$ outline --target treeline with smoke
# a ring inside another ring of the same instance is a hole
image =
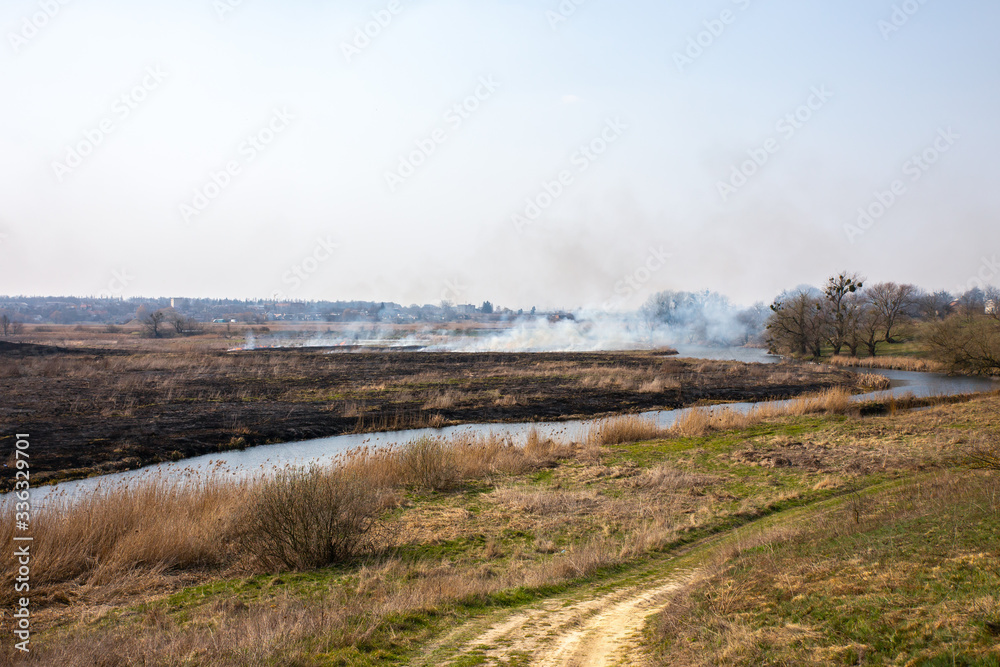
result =
[[[667,290],[651,296],[641,308],[639,314],[652,330],[667,330],[671,342],[681,344],[686,343],[722,346],[739,346],[758,345],[762,342],[769,311],[762,301],[748,308],[735,307],[724,295],[711,291],[691,292]]]
[[[828,279],[824,290],[803,286],[779,296],[770,307],[765,327],[765,339],[772,352],[804,357],[819,358],[825,353],[859,355],[859,351],[871,356],[878,355],[880,343],[896,343],[903,336],[918,343],[932,357],[947,364],[951,369],[983,374],[1000,373],[1000,290],[994,287],[972,288],[960,296],[943,291],[928,293],[913,285],[884,282],[868,286],[864,278],[854,273],[844,273]]]

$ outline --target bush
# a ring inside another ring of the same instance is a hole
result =
[[[933,358],[948,366],[950,370],[982,375],[994,375],[1000,372],[1000,321],[994,317],[985,315],[971,316],[954,315],[941,322],[936,323],[925,333],[925,341]]]
[[[237,544],[243,553],[255,559],[265,568],[306,569],[326,566],[347,560],[371,549],[387,495],[385,491],[341,470],[311,467],[286,469],[251,490],[249,501],[237,525]]]
[[[408,443],[400,452],[400,463],[407,483],[415,487],[435,491],[450,487],[458,481],[459,473],[454,456],[449,452],[446,443],[439,439],[428,437],[422,437]]]

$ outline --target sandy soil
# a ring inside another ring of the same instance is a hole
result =
[[[495,618],[470,638],[460,636],[468,628],[460,628],[429,648],[422,659],[412,664],[426,666],[441,664],[473,652],[483,655],[487,665],[528,664],[543,667],[609,667],[617,665],[642,665],[642,656],[638,654],[639,634],[646,619],[664,607],[669,593],[677,589],[691,576],[691,572],[679,572],[648,587],[627,588],[583,601],[562,597],[551,598],[527,609],[519,610],[505,617]]]

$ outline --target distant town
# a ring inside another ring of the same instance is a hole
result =
[[[395,324],[467,321],[497,322],[536,313],[535,309],[514,311],[494,305],[488,301],[478,306],[472,304],[402,305],[389,302],[347,301],[284,301],[182,298],[113,298],[0,296],[0,311],[12,322],[31,324],[97,324],[122,325],[141,318],[144,313],[169,310],[179,317],[198,323],[225,323],[262,324],[270,322],[376,322]],[[566,317],[557,312],[553,317]]]

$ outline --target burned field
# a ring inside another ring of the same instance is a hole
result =
[[[854,375],[831,367],[679,359],[660,352],[568,353],[445,353],[409,352],[334,353],[315,349],[277,349],[242,352],[175,350],[118,350],[6,344],[0,348],[0,379],[4,387],[0,408],[0,426],[8,440],[16,430],[33,434],[32,477],[37,483],[136,468],[144,465],[237,448],[357,432],[481,422],[548,421],[685,406],[702,403],[785,398],[834,386],[852,386]],[[7,467],[0,483],[5,490],[11,485],[12,469]]]

